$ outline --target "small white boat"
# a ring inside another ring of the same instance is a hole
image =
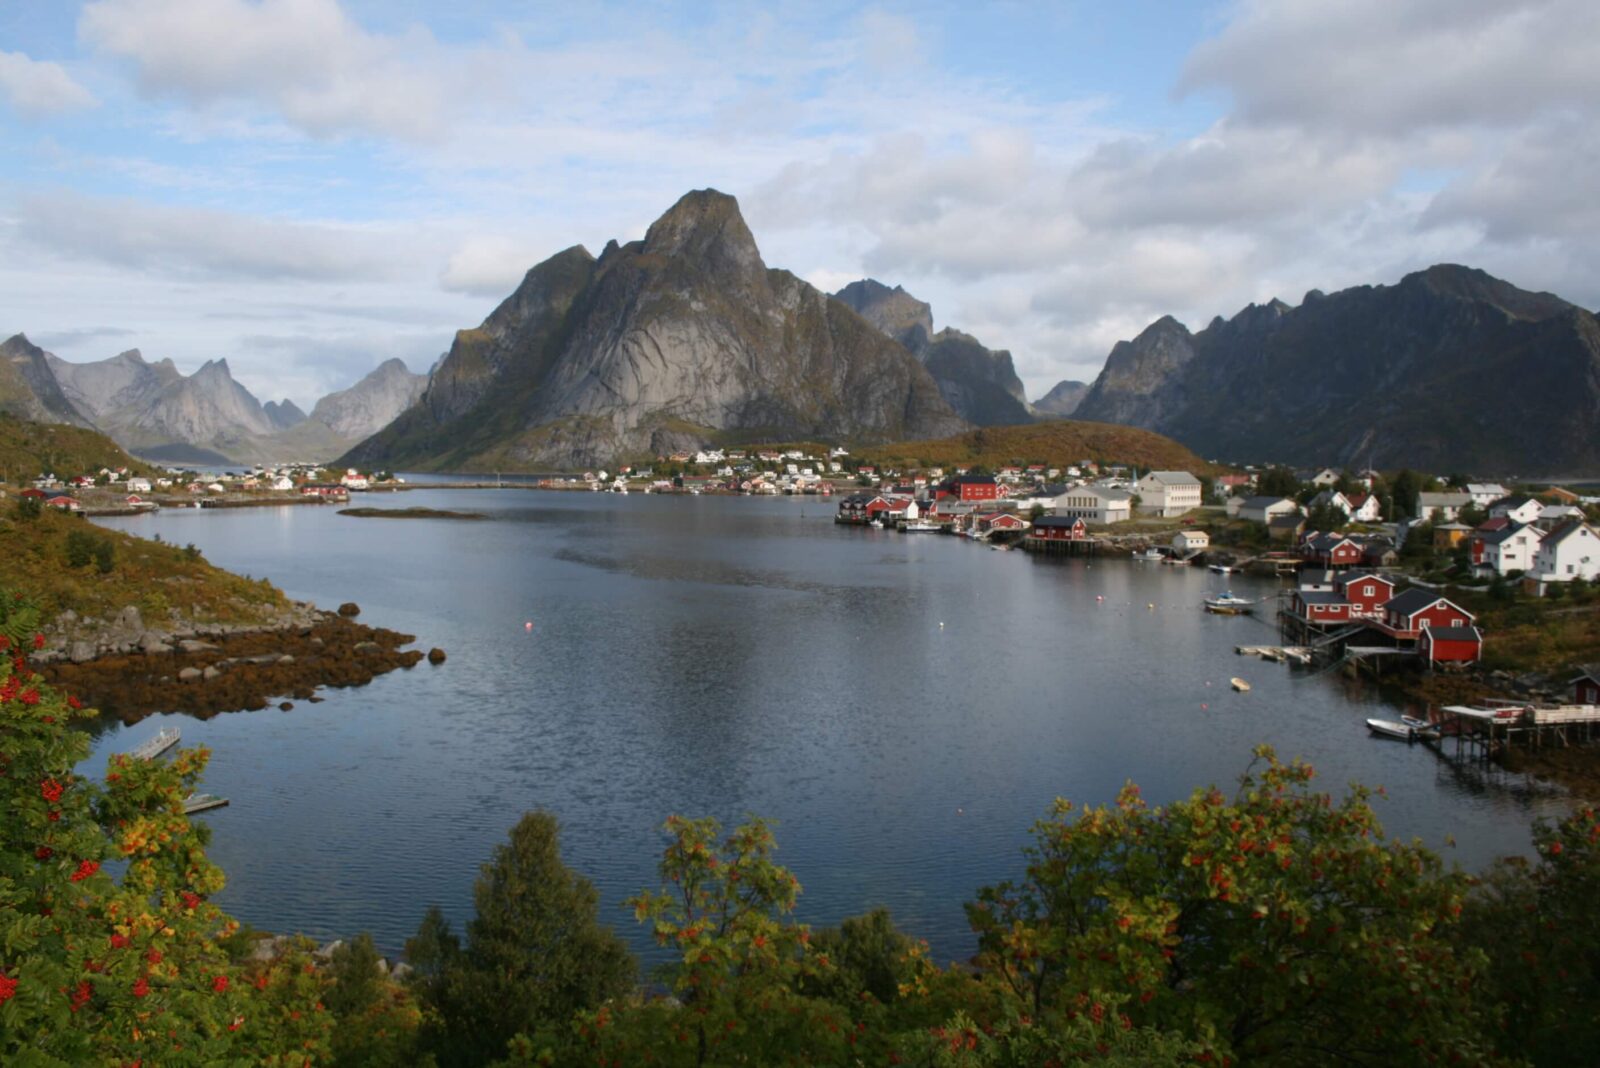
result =
[[[879,529],[883,529],[884,525],[880,519],[874,518],[867,524],[871,527]]]
[[[1375,735],[1409,741],[1413,740],[1415,736],[1414,728],[1405,723],[1397,721],[1378,718],[1367,718],[1366,723],[1370,731]]]
[[[940,530],[939,525],[919,520],[908,523],[901,529],[906,532],[936,532]]]
[[[1165,554],[1154,548],[1150,548],[1140,553],[1134,554],[1134,559],[1159,561],[1165,558]]]
[[[1232,566],[1223,564],[1210,564],[1208,566],[1210,571],[1219,574],[1230,574],[1234,570]]]
[[[1242,692],[1249,692],[1251,688],[1249,683],[1241,678],[1233,676],[1230,680],[1230,684],[1235,691]]]
[[[1203,598],[1203,606],[1207,611],[1219,614],[1248,614],[1253,611],[1255,602],[1233,595],[1231,591],[1226,591],[1222,593],[1210,595]]]

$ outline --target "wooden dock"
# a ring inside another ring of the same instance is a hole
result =
[[[157,734],[136,746],[125,755],[137,760],[151,760],[160,756],[178,744],[181,739],[181,732],[177,727],[160,729]]]
[[[226,799],[207,794],[193,794],[183,800],[183,810],[186,816],[214,809],[228,806],[230,802]]]
[[[1491,700],[1483,706],[1452,705],[1440,709],[1438,722],[1443,736],[1455,738],[1455,760],[1487,762],[1500,756],[1511,747],[1534,749],[1549,747],[1561,748],[1592,743],[1600,739],[1600,705],[1580,705],[1538,706],[1508,701]]]
[[[1313,650],[1303,646],[1237,646],[1236,655],[1252,655],[1275,662],[1291,660],[1303,665],[1308,665],[1312,662]]]

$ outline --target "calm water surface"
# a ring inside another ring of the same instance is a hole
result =
[[[979,886],[1018,873],[1028,827],[1057,795],[1099,804],[1132,778],[1155,803],[1236,779],[1259,741],[1314,762],[1329,789],[1354,779],[1388,788],[1378,811],[1392,833],[1418,836],[1470,867],[1526,847],[1529,820],[1561,810],[1559,800],[1507,775],[1461,774],[1421,747],[1368,739],[1362,718],[1396,711],[1340,679],[1234,656],[1234,645],[1274,640],[1263,620],[1205,616],[1198,600],[1223,580],[1207,572],[1120,561],[1070,561],[988,550],[960,539],[835,527],[827,501],[435,489],[360,502],[486,511],[491,523],[341,518],[333,508],[175,510],[105,524],[201,549],[214,564],[274,581],[295,598],[361,604],[363,621],[404,631],[449,652],[447,664],[392,673],[361,689],[328,692],[325,703],[181,722],[185,740],[214,750],[206,787],[233,805],[205,817],[215,830],[211,853],[229,875],[221,903],[255,926],[333,937],[370,929],[384,949],[396,952],[431,902],[464,922],[477,869],[524,810],[546,807],[562,819],[564,858],[598,883],[604,917],[644,948],[622,899],[655,883],[661,821],[672,812],[737,821],[751,813],[778,820],[779,856],[802,880],[801,919],[822,925],[881,904],[946,960],[972,951],[960,904]],[[88,770],[157,729],[160,717],[100,735]],[[1236,578],[1236,593],[1266,595],[1273,583]],[[1252,682],[1248,695],[1227,688],[1234,673]]]

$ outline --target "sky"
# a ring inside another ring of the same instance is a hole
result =
[[[69,361],[100,360],[132,347],[187,371],[218,357],[262,400],[290,397],[304,408],[394,356],[425,372],[460,329],[477,325],[534,264],[571,245],[635,239],[686,190],[711,186],[736,196],[766,260],[831,291],[861,276],[899,285],[932,304],[935,320],[1011,352],[1032,399],[1063,378],[1093,379],[1111,346],[1168,313],[1196,328],[1251,303],[1398,279],[1433,262],[1460,262],[1592,308],[1600,304],[1600,62],[1600,5],[1591,0],[1395,0],[942,4],[495,3],[488,0],[0,0],[0,337],[19,332]]]

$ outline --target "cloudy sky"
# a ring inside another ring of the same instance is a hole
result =
[[[0,335],[20,331],[65,358],[90,361],[133,347],[189,370],[218,356],[262,399],[290,396],[304,407],[393,355],[424,371],[460,327],[478,324],[530,265],[571,244],[634,239],[686,189],[711,186],[737,195],[766,259],[829,289],[867,274],[931,301],[937,320],[1012,351],[1032,397],[1064,377],[1092,378],[1112,343],[1168,312],[1196,327],[1254,301],[1383,281],[1438,261],[1464,262],[1591,307],[1600,306],[1600,122],[1600,4],[1590,0],[1395,0],[936,4],[496,3],[489,0],[4,0],[0,15]]]

